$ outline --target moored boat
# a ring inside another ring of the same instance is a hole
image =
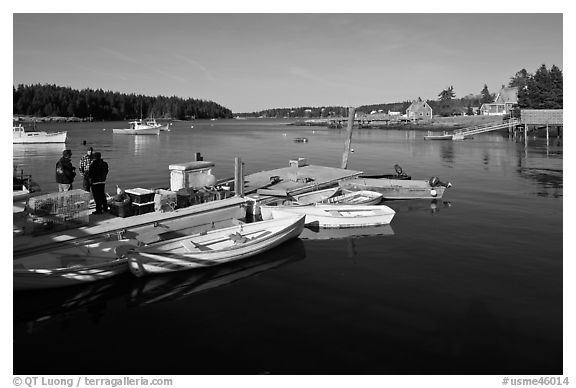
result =
[[[296,202],[301,205],[304,205],[316,203],[324,201],[334,196],[340,191],[340,187],[334,187],[327,189],[314,191],[298,195],[294,195],[293,197]]]
[[[45,143],[66,143],[67,133],[66,131],[52,133],[43,131],[25,131],[25,130],[21,123],[17,126],[13,126],[13,144],[22,144]]]
[[[119,129],[116,128],[112,129],[114,134],[133,135],[160,135],[160,125],[156,124],[149,125],[145,123],[141,120],[134,120],[129,122],[129,128]]]
[[[76,246],[43,252],[38,254],[16,258],[13,262],[13,290],[26,290],[54,288],[88,283],[112,277],[128,271],[127,258],[118,258],[119,252],[129,246],[136,246],[137,240],[125,240],[108,241]]]
[[[387,206],[366,205],[368,206],[357,205],[315,204],[317,205],[304,206],[260,205],[261,217],[266,220],[284,217],[290,214],[302,214],[306,216],[306,226],[316,226],[322,228],[344,228],[383,225],[389,224],[395,215],[395,211]]]
[[[454,131],[453,133],[449,133],[445,131],[441,134],[435,134],[429,131],[427,135],[423,137],[426,140],[459,140],[470,139],[474,136],[465,134],[461,132],[463,131]]]
[[[442,198],[446,188],[451,187],[450,183],[445,184],[439,181],[435,176],[429,180],[404,180],[386,179],[364,178],[359,177],[338,182],[341,188],[353,191],[363,191],[365,190],[378,192],[382,194],[384,199],[425,199]]]
[[[340,195],[337,195],[321,201],[321,203],[331,204],[350,205],[375,205],[381,202],[383,198],[383,194],[373,191],[369,191],[365,190],[359,191],[342,190]]]
[[[153,244],[141,248],[127,249],[122,256],[128,258],[129,267],[133,274],[140,276],[202,268],[247,258],[266,251],[290,239],[297,237],[303,231],[305,217],[301,215],[290,215],[284,218],[243,224],[235,226],[187,236]]]

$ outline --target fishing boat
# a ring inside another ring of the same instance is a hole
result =
[[[364,190],[358,191],[352,191],[342,189],[340,194],[321,201],[321,203],[329,204],[352,205],[375,205],[381,202],[383,198],[383,194],[373,191]]]
[[[146,124],[144,124],[153,128],[156,127],[160,129],[160,131],[170,131],[170,123],[165,124],[167,125],[162,125],[156,122],[157,121],[153,118],[151,118],[146,120]]]
[[[136,240],[122,239],[113,241],[106,241],[69,247],[17,258],[13,262],[13,287],[14,291],[54,288],[88,283],[112,277],[128,271],[128,259],[120,258],[122,250],[128,247],[134,247],[138,244]]]
[[[129,128],[121,129],[115,129],[117,128],[112,129],[114,134],[133,135],[160,135],[160,125],[156,124],[149,125],[141,120],[134,120],[129,122]]]
[[[304,137],[297,137],[293,139],[294,142],[299,143],[306,143],[308,142],[308,138]]]
[[[303,230],[305,218],[303,215],[290,215],[279,219],[242,224],[230,227],[187,236],[153,244],[140,248],[127,248],[121,257],[128,258],[129,267],[133,274],[139,277],[148,275],[202,268],[247,258],[269,250],[286,241],[297,237]]]
[[[356,191],[365,191],[365,190],[378,192],[382,194],[384,199],[425,199],[442,198],[446,188],[451,187],[451,183],[446,184],[442,182],[436,177],[430,178],[430,180],[402,180],[388,179],[364,178],[360,177],[346,180],[339,182],[340,187],[347,190]]]
[[[17,126],[13,126],[13,144],[23,144],[46,143],[66,143],[67,133],[66,131],[52,133],[43,131],[25,131],[25,130],[21,123]]]
[[[267,220],[285,217],[291,214],[306,215],[305,226],[316,226],[322,228],[341,228],[360,227],[382,225],[386,225],[390,223],[395,214],[394,210],[386,206],[373,206],[326,204],[318,204],[305,206],[260,205],[260,210],[262,219]]]

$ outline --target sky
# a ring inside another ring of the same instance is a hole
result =
[[[379,13],[274,13],[270,14],[248,13],[118,13],[15,13],[13,17],[13,84],[54,84],[78,89],[89,88],[154,96],[159,95],[211,100],[237,113],[258,111],[271,108],[314,106],[354,106],[421,99],[436,99],[443,89],[453,85],[457,97],[480,93],[485,83],[493,94],[518,71],[524,68],[533,74],[541,65],[563,67],[563,17],[561,13],[500,14],[450,13],[399,14]]]

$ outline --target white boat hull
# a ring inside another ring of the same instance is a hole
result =
[[[114,134],[129,135],[159,135],[160,133],[160,129],[158,128],[148,128],[146,129],[112,129],[112,130]]]
[[[119,275],[128,271],[128,260],[124,258],[119,259],[114,249],[119,246],[136,245],[136,240],[120,240],[116,241],[109,241],[61,249],[15,259],[13,263],[13,287],[14,291],[55,288],[88,283]]]
[[[385,225],[390,224],[395,214],[394,210],[384,205],[378,206],[340,205],[318,204],[311,206],[299,206],[295,207],[287,206],[277,206],[261,205],[261,211],[262,219],[272,219],[285,217],[289,214],[303,214],[307,217],[305,222],[307,226],[316,226],[322,228],[346,228]]]
[[[13,144],[29,144],[52,143],[66,143],[67,133],[65,130],[64,132],[49,133],[45,132],[24,132],[19,134],[15,133],[13,135]]]
[[[311,204],[320,202],[332,197],[337,194],[340,189],[339,187],[335,187],[327,189],[315,191],[294,196],[294,199],[300,204]]]
[[[346,190],[343,194],[329,198],[326,200],[322,201],[322,203],[330,204],[351,205],[375,205],[381,202],[383,198],[383,194],[375,192],[363,190],[361,191],[350,191]]]
[[[302,232],[304,225],[304,216],[290,215],[281,219],[244,224],[232,227],[211,231],[204,234],[198,234],[150,245],[140,249],[135,249],[126,253],[130,270],[138,277],[148,275],[203,268],[234,261],[253,256],[271,249],[290,239],[295,238]]]

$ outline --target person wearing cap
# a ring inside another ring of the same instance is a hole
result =
[[[91,188],[96,207],[96,211],[92,214],[101,214],[105,211],[107,211],[107,203],[105,191],[105,182],[108,172],[108,165],[105,161],[101,159],[101,152],[94,152],[94,159],[90,165],[87,174],[91,182]]]
[[[72,185],[75,177],[76,176],[75,167],[73,167],[71,160],[72,155],[72,151],[66,148],[63,152],[61,157],[56,164],[56,181],[58,185],[59,192],[67,191],[72,189]]]
[[[90,192],[91,188],[90,180],[88,176],[88,169],[91,163],[94,159],[93,152],[93,147],[88,147],[86,153],[86,155],[82,156],[79,162],[79,170],[81,175],[83,179],[83,190]]]

